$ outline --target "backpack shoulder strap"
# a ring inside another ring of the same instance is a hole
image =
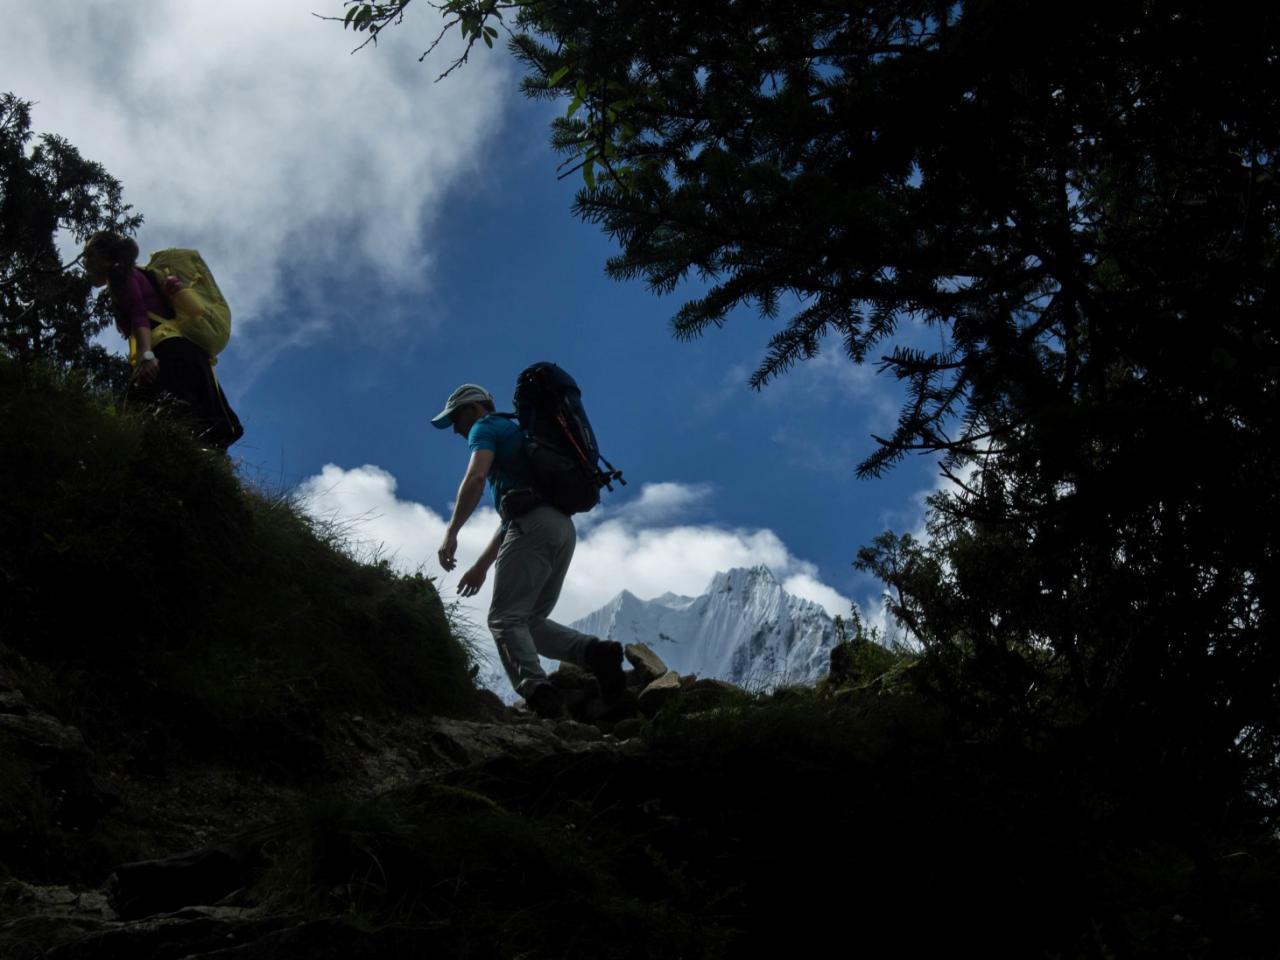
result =
[[[166,306],[171,316],[173,311],[171,299],[164,289],[158,276],[159,271],[153,268],[141,268],[141,271],[148,281],[160,300]]]

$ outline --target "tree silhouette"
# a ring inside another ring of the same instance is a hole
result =
[[[0,96],[0,350],[23,363],[42,362],[64,368],[75,367],[96,381],[116,385],[126,373],[125,363],[91,342],[93,337],[111,321],[110,309],[101,297],[96,298],[77,262],[63,263],[57,247],[62,231],[79,243],[98,230],[110,229],[132,234],[143,219],[122,202],[121,185],[98,164],[84,159],[68,141],[47,133],[32,147],[30,104],[9,92]]]

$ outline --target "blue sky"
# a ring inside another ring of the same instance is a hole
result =
[[[777,324],[745,311],[696,342],[676,342],[668,325],[682,294],[657,298],[640,283],[617,284],[602,273],[612,245],[598,229],[573,219],[568,209],[577,181],[556,181],[556,159],[546,144],[551,108],[519,97],[514,66],[503,51],[485,54],[442,83],[416,58],[433,23],[426,6],[378,46],[351,57],[352,37],[308,15],[325,7],[311,0],[262,5],[236,0],[204,9],[164,0],[118,5],[89,0],[27,7],[0,38],[0,88],[35,101],[34,127],[67,138],[124,182],[127,197],[148,219],[138,239],[144,251],[188,244],[203,251],[233,307],[235,330],[218,372],[248,431],[235,449],[246,475],[273,488],[297,489],[317,514],[341,522],[357,549],[392,556],[404,567],[442,575],[432,558],[467,455],[461,440],[426,423],[458,382],[479,382],[508,404],[517,373],[531,361],[552,360],[576,376],[605,454],[630,482],[580,523],[580,547],[562,604],[565,619],[586,613],[624,587],[642,596],[700,592],[717,568],[767,562],[787,586],[838,611],[851,600],[874,609],[878,586],[850,566],[858,547],[883,530],[919,528],[922,495],[937,485],[932,461],[910,460],[876,482],[855,480],[855,465],[894,423],[899,398],[894,385],[828,351],[757,393],[745,385]],[[464,565],[481,549],[497,520],[485,509],[470,524],[459,555]]]

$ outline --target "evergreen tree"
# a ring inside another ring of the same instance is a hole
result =
[[[748,304],[782,322],[751,382],[758,387],[835,341],[854,363],[873,362],[910,388],[897,427],[859,467],[874,476],[911,451],[936,453],[956,488],[934,498],[929,545],[887,536],[859,557],[891,585],[898,614],[931,651],[937,683],[954,701],[1008,723],[1086,725],[1142,751],[1170,782],[1252,783],[1251,798],[1280,798],[1280,651],[1274,621],[1280,510],[1278,263],[1280,244],[1280,12],[1191,3],[1105,2],[1054,8],[1008,1],[852,3],[745,0],[709,10],[663,0],[448,0],[442,12],[474,46],[514,13],[511,47],[528,69],[527,95],[572,98],[551,139],[586,179],[574,209],[619,242],[608,273],[668,292],[692,274],[710,283],[673,318],[677,337],[696,337]],[[351,5],[348,23],[375,36],[403,11],[404,3]]]
[[[121,185],[98,164],[84,159],[72,144],[55,135],[44,134],[32,148],[30,104],[9,93],[0,95],[0,351],[26,364],[41,362],[63,368],[74,367],[98,382],[115,386],[126,374],[126,364],[91,341],[112,319],[105,297],[96,297],[77,261],[63,263],[56,243],[64,231],[80,244],[97,230],[135,231],[142,221],[122,199]]]

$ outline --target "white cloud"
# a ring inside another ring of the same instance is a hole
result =
[[[706,500],[714,490],[711,484],[686,484],[670,482],[644,483],[638,497],[614,509],[605,508],[579,518],[580,524],[593,525],[595,520],[608,516],[618,519],[624,519],[631,525],[650,525],[674,520]]]
[[[767,529],[730,529],[707,525],[642,527],[620,517],[599,522],[580,541],[566,586],[565,617],[568,621],[595,610],[625,588],[643,599],[669,592],[686,595],[700,595],[717,571],[764,564],[781,577],[798,562],[775,533]]]
[[[850,601],[834,589],[818,580],[813,574],[806,572],[798,572],[786,578],[783,582],[783,588],[790,594],[813,601],[821,606],[833,617],[838,615],[847,619],[850,611]]]
[[[631,505],[605,512],[591,525],[582,524],[574,559],[554,617],[568,623],[599,608],[624,588],[645,599],[670,592],[695,596],[704,590],[716,572],[764,563],[783,581],[786,588],[823,605],[832,614],[847,614],[850,601],[820,581],[816,566],[793,555],[773,531],[766,529],[731,529],[718,526],[664,523],[654,505],[688,505],[705,497],[705,487],[669,483],[649,485]],[[330,464],[298,487],[299,496],[312,515],[335,523],[364,555],[385,555],[401,570],[418,570],[437,577],[445,599],[455,595],[458,577],[481,553],[499,524],[495,511],[482,506],[465,525],[459,540],[459,569],[450,575],[441,570],[435,556],[447,526],[447,517],[426,506],[398,498],[396,478],[372,464],[349,470]],[[492,583],[487,582],[479,595],[464,604],[472,621],[483,626]]]
[[[357,556],[364,558],[385,557],[399,569],[413,571],[421,569],[428,574],[456,581],[457,575],[444,575],[435,555],[445,535],[448,519],[425,506],[398,498],[396,477],[372,464],[349,470],[328,463],[320,473],[301,482],[296,492],[307,512],[338,530]],[[459,537],[459,555],[462,570],[483,551],[499,522],[496,511],[483,505],[473,515]]]
[[[217,4],[154,0],[81,0],[75,3],[41,3],[7,18],[0,36],[0,88],[35,102],[33,127],[63,136],[125,184],[126,199],[147,217],[139,239],[144,253],[167,246],[194,246],[204,253],[234,309],[239,347],[269,339],[254,323],[267,310],[289,307],[268,333],[271,343],[313,337],[335,321],[324,288],[311,288],[299,278],[321,275],[338,284],[356,278],[395,290],[423,290],[433,257],[426,233],[447,191],[465,177],[480,177],[497,159],[483,150],[499,126],[504,105],[514,100],[511,66],[504,55],[480,56],[440,85],[418,55],[440,20],[430,5],[410,5],[404,24],[353,57],[356,36],[311,14],[341,14],[339,0],[222,0]],[[436,51],[441,61],[451,56],[452,43]]]
[[[874,362],[856,363],[850,358],[838,338],[828,337],[823,342],[821,352],[814,357],[801,363],[789,374],[797,390],[814,401],[855,401],[869,408],[868,419],[892,423],[898,411],[898,402],[891,378],[878,374]],[[780,384],[786,377],[778,379]]]
[[[891,378],[878,374],[874,363],[857,364],[849,358],[840,340],[833,335],[823,339],[820,352],[816,356],[798,363],[790,370],[775,377],[756,394],[747,385],[756,367],[739,364],[730,366],[717,385],[700,400],[699,409],[705,416],[716,416],[730,403],[742,403],[748,397],[768,407],[806,408],[811,409],[857,407],[867,425],[882,430],[895,421],[900,403],[901,390]]]

